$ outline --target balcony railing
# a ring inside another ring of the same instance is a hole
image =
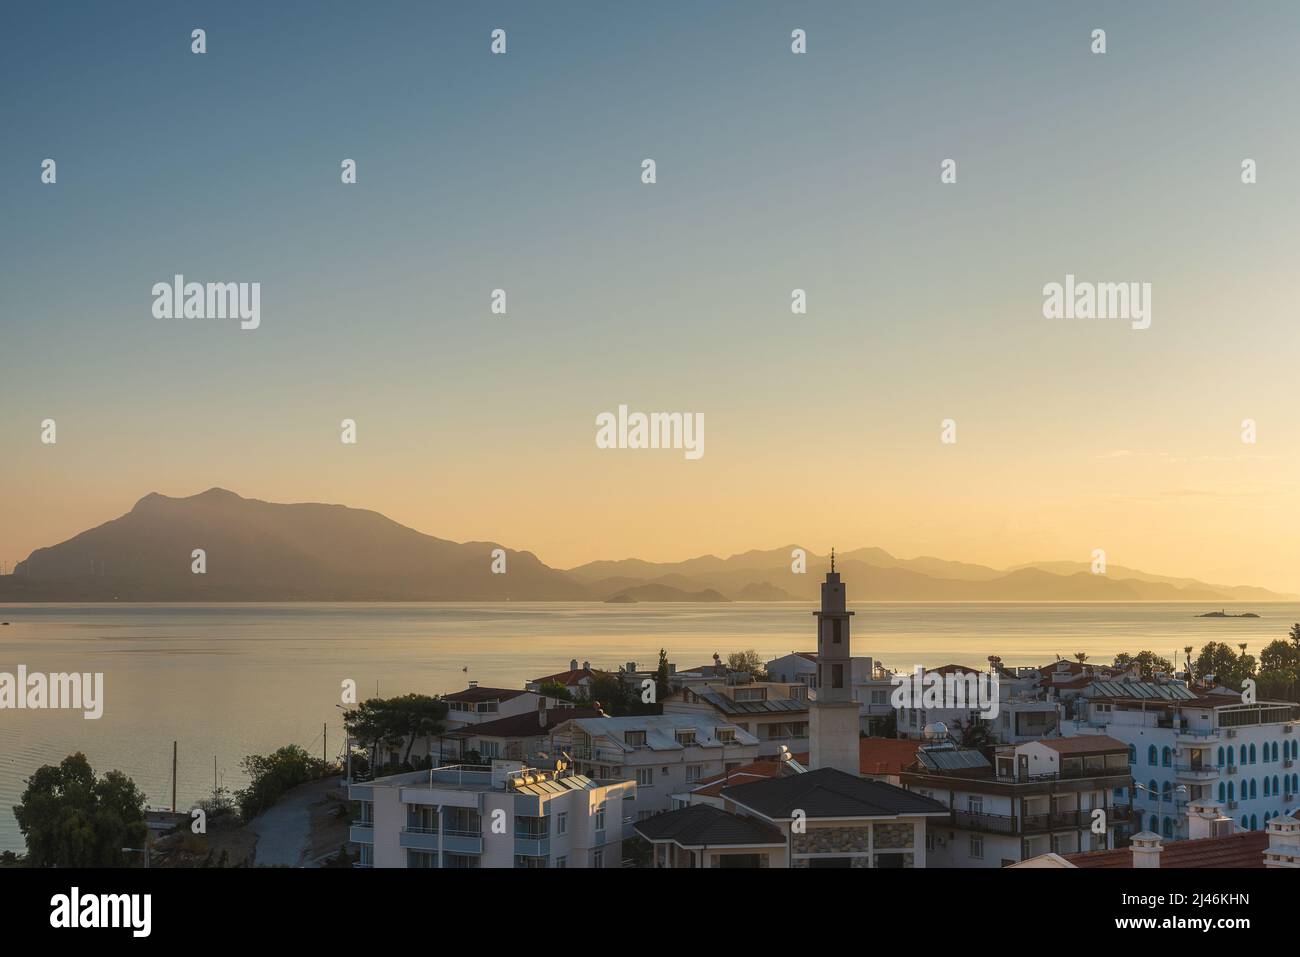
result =
[[[1028,814],[1018,819],[1007,815],[955,810],[951,814],[951,823],[957,827],[989,833],[1013,835],[1064,829],[1087,827],[1091,825],[1093,812],[1089,810],[1075,810]],[[1115,815],[1119,807],[1111,809],[1111,821],[1129,819],[1128,809],[1120,816]]]

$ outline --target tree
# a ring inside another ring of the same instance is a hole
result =
[[[1289,634],[1290,640],[1300,648],[1300,623],[1296,623],[1292,625]]]
[[[763,681],[767,680],[765,665],[757,650],[753,649],[730,653],[727,660],[727,667],[733,671],[749,672],[755,681]]]
[[[665,648],[660,648],[656,677],[656,701],[662,701],[667,697],[670,691],[669,674],[669,665]]]
[[[268,809],[288,790],[336,771],[335,767],[312,755],[298,745],[287,745],[268,755],[248,755],[241,762],[241,768],[249,778],[249,786],[236,792],[234,797],[246,822]]]
[[[628,710],[627,688],[621,674],[602,671],[595,671],[590,689],[590,697],[593,702],[597,702],[605,713],[614,716],[622,716],[627,714]]]
[[[1201,650],[1196,660],[1194,669],[1197,674],[1203,676],[1213,674],[1217,683],[1235,690],[1240,690],[1245,678],[1253,676],[1256,663],[1253,657],[1245,653],[1245,644],[1240,645],[1242,652],[1239,656],[1228,644],[1217,642],[1208,642]]]
[[[344,725],[349,735],[371,748],[371,766],[379,768],[379,750],[382,745],[396,748],[406,744],[402,762],[409,765],[411,752],[417,739],[427,739],[444,733],[448,704],[441,699],[413,693],[388,699],[372,698],[344,712]]]
[[[84,754],[79,752],[65,758],[58,766],[48,765],[39,768],[29,780],[20,802],[12,808],[28,847],[27,864],[37,867],[119,867],[128,863],[122,848],[143,846],[148,832],[144,816],[145,796],[128,776],[115,769],[98,778]]]
[[[1076,660],[1081,664],[1085,663],[1089,657],[1086,652],[1076,652],[1075,655]]]
[[[1125,670],[1134,664],[1138,665],[1142,681],[1153,681],[1156,673],[1161,672],[1169,674],[1175,671],[1172,663],[1167,659],[1151,651],[1146,650],[1139,652],[1136,656],[1125,653],[1117,655],[1114,660],[1114,667]]]
[[[545,697],[561,700],[569,701],[573,701],[573,695],[569,688],[556,682],[547,682],[540,685],[538,693]]]
[[[1300,686],[1300,645],[1278,639],[1274,640],[1261,651],[1258,681],[1261,694],[1266,697],[1274,697],[1292,701],[1300,700],[1297,696],[1297,690]]]

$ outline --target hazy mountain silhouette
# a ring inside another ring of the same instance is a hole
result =
[[[806,574],[791,571],[793,545],[723,557],[708,555],[668,564],[634,559],[594,562],[564,571],[548,567],[532,554],[488,542],[455,543],[418,532],[375,512],[336,505],[267,503],[216,488],[184,499],[148,494],[128,513],[52,547],[38,549],[9,576],[0,576],[0,601],[478,601],[525,600],[748,601],[815,600],[829,558],[808,551]],[[877,547],[837,553],[837,563],[856,600],[935,601],[1275,601],[1295,598],[1256,587],[1212,585],[1186,578],[1168,578],[1112,565],[1107,575],[1092,575],[1085,563],[1053,562],[1003,570],[929,557],[900,559]],[[197,547],[206,550],[207,574],[191,573],[192,554]],[[492,574],[492,550],[506,548],[506,574]]]
[[[21,600],[25,584],[30,597],[53,600],[194,601],[386,600],[391,601],[585,599],[587,589],[528,553],[506,549],[506,574],[492,574],[492,550],[501,546],[491,542],[456,543],[416,532],[372,511],[322,504],[276,504],[246,498],[216,487],[189,498],[171,498],[155,493],[143,497],[129,513],[53,547],[37,550],[2,582],[17,588],[12,600]],[[206,574],[193,574],[191,554],[196,547],[206,550]]]

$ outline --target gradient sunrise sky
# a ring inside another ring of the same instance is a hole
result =
[[[181,496],[219,485],[253,498],[366,506],[440,538],[497,540],[562,567],[597,558],[675,559],[797,542],[820,551],[868,545],[1002,566],[1040,559],[1084,560],[1103,547],[1111,564],[1300,591],[1300,405],[1295,396],[1300,140],[1290,109],[1300,98],[1300,8],[1293,3],[761,3],[558,3],[166,3],[21,5],[0,12],[0,257],[0,461],[0,558],[10,562],[120,514],[150,490]],[[262,326],[152,318],[150,287],[178,273],[197,281],[261,281]],[[597,450],[594,416],[618,408],[705,413],[706,455]],[[1065,278],[1153,284],[1153,325],[1042,318],[1042,286]],[[508,55],[488,55],[490,29],[508,30]],[[492,288],[509,291],[509,315],[488,314]],[[809,315],[790,315],[790,290],[808,290]],[[359,444],[340,444],[339,421],[357,419]],[[342,159],[358,160],[359,184],[339,184]],[[38,181],[43,158],[57,159],[58,185]],[[208,54],[190,54],[192,28],[207,29]],[[793,28],[808,30],[808,54],[789,53]],[[38,441],[45,417],[58,420],[58,445]],[[940,185],[939,163],[957,160],[958,184]],[[958,421],[957,445],[939,443],[942,419]],[[658,184],[641,185],[642,158],[657,160]],[[1259,184],[1241,184],[1240,162],[1258,161]],[[1239,441],[1244,417],[1258,421],[1258,444]],[[1109,52],[1090,54],[1089,35],[1105,28]]]

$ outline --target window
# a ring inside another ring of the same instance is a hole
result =
[[[679,745],[687,746],[695,744],[696,738],[696,733],[694,729],[679,729],[675,731],[675,740]]]
[[[606,806],[602,804],[595,810],[594,821],[594,829],[597,831],[604,831],[606,820]]]
[[[636,782],[639,788],[650,788],[654,786],[653,781],[653,768],[638,768],[636,771]]]
[[[697,764],[690,764],[685,766],[685,779],[687,784],[695,784],[700,780],[701,774],[701,765]]]
[[[567,866],[567,857],[561,856],[556,858],[555,865],[557,869],[565,869]]]
[[[841,644],[843,639],[843,619],[833,619],[831,624],[832,626],[832,642],[835,644]]]
[[[843,678],[843,664],[832,664],[832,687],[838,689],[844,687]]]
[[[1148,751],[1147,762],[1149,766],[1155,766],[1157,763],[1157,749],[1154,744],[1149,747]]]
[[[970,837],[969,844],[969,857],[976,860],[982,860],[984,856],[984,846],[982,836],[972,834]]]
[[[970,814],[983,814],[983,805],[982,796],[977,796],[973,795],[968,797],[967,802],[967,809]]]
[[[646,735],[645,731],[626,731],[624,734],[624,743],[635,749],[644,748],[646,741]]]
[[[592,860],[594,868],[603,868],[604,864],[604,853],[603,849],[594,850]]]
[[[556,818],[556,831],[557,835],[562,835],[567,833],[567,826],[568,812],[560,812]]]
[[[717,741],[730,743],[735,742],[735,729],[731,728],[720,728],[716,730]]]

